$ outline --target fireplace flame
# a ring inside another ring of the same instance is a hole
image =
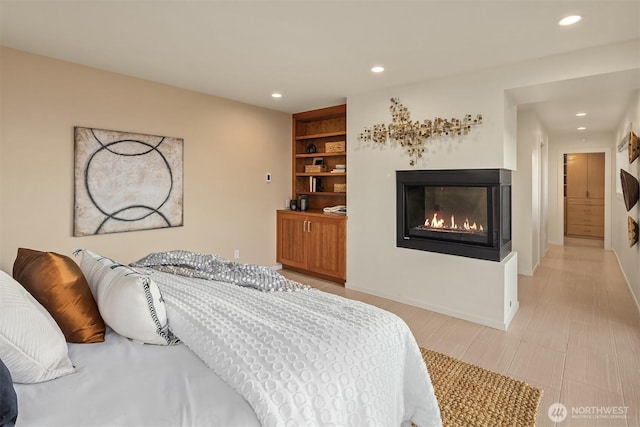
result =
[[[431,221],[427,218],[425,221],[424,225],[431,228],[444,228],[445,223],[444,219],[438,219],[437,214],[438,213],[434,213],[434,215]]]
[[[475,222],[471,226],[467,217],[464,222],[463,227],[466,230],[477,230],[477,226]]]
[[[433,218],[427,218],[424,223],[424,226],[433,229],[446,229],[455,230],[478,231],[484,231],[483,225],[479,225],[475,222],[471,223],[468,218],[465,218],[463,225],[460,228],[456,223],[454,214],[451,215],[450,224],[445,225],[445,220],[438,217],[438,213],[434,213]]]

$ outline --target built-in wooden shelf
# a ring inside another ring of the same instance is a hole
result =
[[[339,131],[337,132],[329,132],[316,134],[304,135],[300,135],[295,137],[296,140],[301,140],[314,139],[331,137],[340,136],[346,136],[346,131]]]
[[[319,177],[328,176],[345,176],[347,172],[338,172],[334,173],[330,172],[320,172],[316,173],[296,173],[296,176],[303,177],[315,176]]]
[[[322,153],[301,154],[296,154],[295,157],[298,158],[306,158],[325,157],[329,157],[346,156],[346,152],[320,152]]]
[[[302,195],[326,196],[335,197],[343,197],[347,194],[344,192],[310,192],[298,191],[297,194]]]
[[[292,114],[292,199],[298,199],[303,195],[307,201],[307,210],[303,212],[278,210],[277,215],[277,261],[285,267],[344,284],[346,277],[346,215],[323,213],[323,208],[346,205],[346,192],[336,192],[331,190],[346,189],[347,172],[330,173],[340,165],[347,165],[346,142],[347,144],[346,104]],[[305,171],[315,163],[314,158],[322,158],[323,172],[311,173]],[[329,151],[334,147],[345,151],[337,152]],[[313,188],[323,189],[324,191],[308,191]]]
[[[347,161],[346,142],[347,144],[346,104],[293,114],[292,122],[292,199],[296,199],[301,195],[308,195],[308,209],[321,210],[326,207],[340,205],[346,205],[346,192],[333,192],[336,186],[345,187],[347,179],[347,171],[331,173],[339,165],[346,165]],[[308,165],[313,165],[315,158],[323,158],[324,171],[314,173],[305,171]],[[337,142],[344,144],[344,151],[336,152],[331,151],[326,148],[336,146],[328,145]],[[308,190],[317,187],[325,190],[314,192]],[[312,154],[308,151],[317,151]]]

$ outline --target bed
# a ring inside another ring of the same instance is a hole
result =
[[[371,306],[296,284],[265,268],[235,264],[217,257],[177,251],[152,255],[129,267],[85,250],[79,252],[81,270],[106,326],[103,342],[66,344],[66,351],[75,368],[53,379],[30,384],[15,384],[19,412],[16,426],[208,426],[398,425],[439,426],[442,422],[430,379],[416,342],[405,323],[393,314]],[[0,340],[0,358],[5,358]],[[3,319],[0,312],[0,338]]]
[[[261,426],[252,408],[240,395],[236,393],[183,344],[164,346],[141,344],[120,336],[108,327],[104,343],[88,344],[69,344],[69,356],[75,366],[75,373],[49,381],[33,384],[15,384],[19,405],[19,416],[16,426],[69,427],[112,426],[230,426],[254,427]]]

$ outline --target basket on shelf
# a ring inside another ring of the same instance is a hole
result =
[[[326,142],[325,145],[325,152],[329,153],[344,152],[345,150],[345,141],[339,141],[335,142]]]
[[[346,191],[346,183],[344,184],[336,184],[338,183],[334,184],[334,192],[339,193],[345,193]]]
[[[326,165],[305,165],[305,173],[319,173],[326,172],[327,168]]]

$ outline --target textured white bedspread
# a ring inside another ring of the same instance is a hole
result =
[[[292,292],[262,292],[226,283],[184,277],[153,271],[152,276],[160,288],[167,305],[167,312],[172,331],[217,374],[249,402],[263,426],[399,426],[411,420],[420,427],[441,425],[441,418],[429,376],[415,340],[406,324],[393,314],[369,305],[316,290]]]

